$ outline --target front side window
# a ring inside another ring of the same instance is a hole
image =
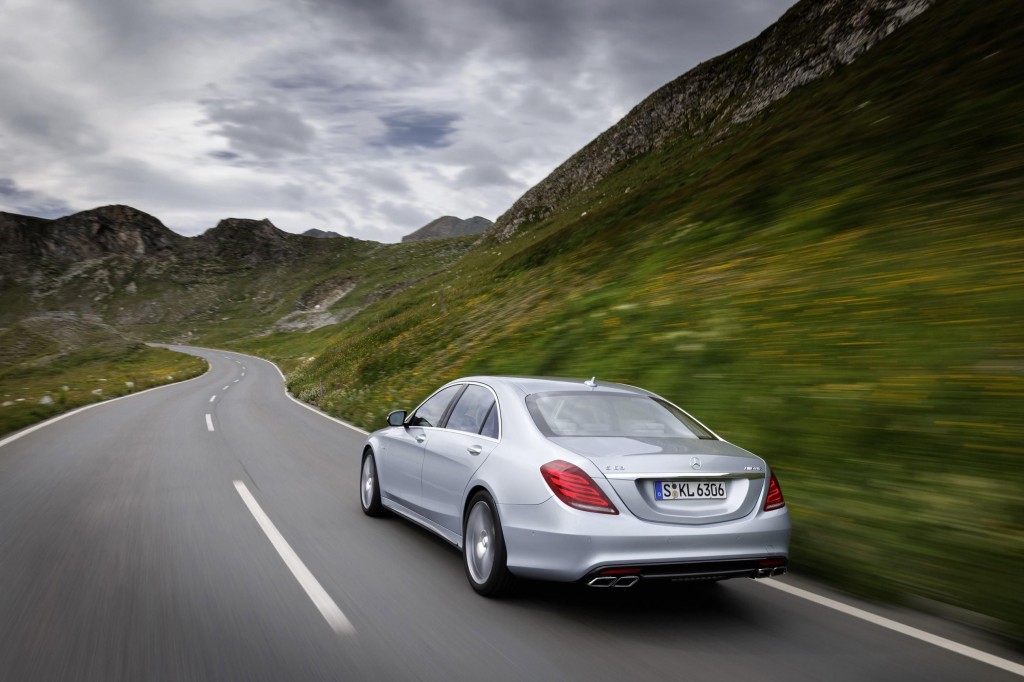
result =
[[[459,398],[452,411],[446,424],[446,428],[476,434],[480,434],[487,420],[488,416],[494,409],[495,400],[491,391],[480,385],[470,384]],[[496,435],[482,434],[496,438]]]
[[[409,421],[410,426],[434,427],[438,426],[449,404],[454,397],[463,387],[462,385],[453,385],[441,390],[432,396],[418,408]]]
[[[528,409],[539,429],[547,436],[651,437],[672,437],[714,439],[713,435],[687,415],[665,401],[642,395],[619,393],[575,392],[553,392],[527,396]]]

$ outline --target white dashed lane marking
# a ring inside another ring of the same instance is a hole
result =
[[[211,396],[211,397],[209,401],[210,403],[214,402],[217,396],[215,395]]]
[[[264,512],[243,482],[235,479],[234,484],[243,501],[298,582],[335,632],[341,634],[355,634],[355,628],[301,560]]]
[[[207,413],[205,416],[207,428],[208,428],[208,431],[214,431],[214,428],[211,414]]]

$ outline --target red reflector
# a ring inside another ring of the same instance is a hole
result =
[[[617,515],[618,511],[613,504],[588,474],[578,467],[564,460],[555,460],[542,466],[540,470],[546,482],[555,495],[565,504],[576,509],[590,512]]]
[[[763,560],[759,562],[759,567],[769,567],[782,566],[786,563],[782,560]]]
[[[764,511],[769,511],[781,508],[785,506],[785,502],[781,488],[774,472],[772,472],[770,479],[768,492],[764,507]]]

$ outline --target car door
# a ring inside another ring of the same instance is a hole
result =
[[[499,417],[495,394],[484,385],[470,383],[457,399],[446,418],[445,428],[434,432],[425,446],[422,479],[422,498],[423,514],[432,521],[461,536],[461,517],[464,492],[473,474],[497,445],[499,433]]]
[[[424,458],[424,446],[441,430],[438,426],[446,414],[452,401],[465,387],[459,384],[446,387],[438,391],[420,405],[406,421],[404,426],[391,429],[387,440],[386,451],[379,464],[382,496],[399,504],[411,511],[423,514],[421,480]]]

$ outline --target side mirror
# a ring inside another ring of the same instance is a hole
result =
[[[406,410],[398,410],[390,413],[387,418],[388,425],[394,427],[403,426],[407,415]]]

